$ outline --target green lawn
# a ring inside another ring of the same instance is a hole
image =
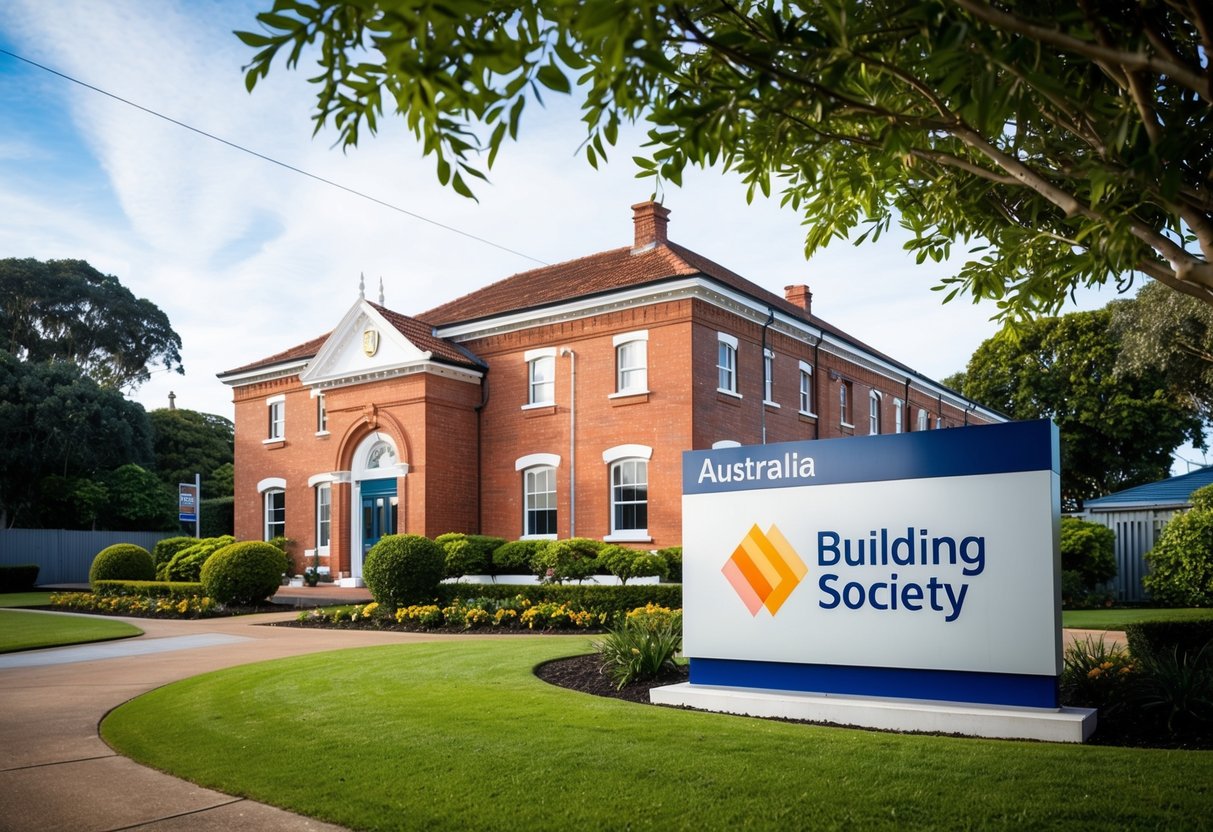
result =
[[[1213,617],[1213,609],[1174,609],[1120,608],[1114,609],[1072,610],[1063,611],[1063,627],[1082,629],[1109,630],[1122,630],[1127,624],[1150,620],[1187,620]]]
[[[15,610],[0,610],[0,653],[102,641],[141,635],[143,631],[125,622],[111,619]]]
[[[530,668],[545,659],[584,651],[589,640],[533,637],[392,646],[335,652],[228,669],[160,688],[119,707],[102,722],[102,737],[124,755],[198,783],[358,829],[578,830],[583,829],[1042,829],[1208,828],[1213,800],[1213,752],[1185,752],[917,736],[809,726],[631,704],[550,687],[533,676]]]
[[[26,592],[6,593],[0,594],[0,608],[39,606],[49,606],[51,592],[45,591]]]

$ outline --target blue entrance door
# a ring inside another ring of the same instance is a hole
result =
[[[362,549],[364,555],[383,535],[395,533],[397,528],[398,501],[395,479],[387,479],[362,481],[361,486],[362,516]]]

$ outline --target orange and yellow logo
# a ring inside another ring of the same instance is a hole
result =
[[[773,524],[765,534],[755,524],[746,535],[721,570],[753,616],[757,615],[760,609],[765,606],[771,615],[775,614],[807,573],[807,567],[777,527]]]

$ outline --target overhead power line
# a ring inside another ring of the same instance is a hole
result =
[[[297,167],[218,136],[71,76],[0,47],[0,53],[134,108],[209,139],[311,179],[341,190],[391,210],[502,251],[542,265],[550,265],[548,262],[493,241],[398,206],[355,189]]]

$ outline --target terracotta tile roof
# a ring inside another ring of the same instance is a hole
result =
[[[807,322],[883,360],[908,370],[904,365],[781,297],[719,264],[673,242],[668,242],[636,254],[628,246],[514,275],[418,315],[419,319],[441,327],[564,302],[570,300],[691,276],[702,275],[797,319]]]
[[[245,365],[225,371],[219,374],[220,378],[278,364],[313,358],[319,351],[331,334],[331,332],[318,337],[273,355]]]
[[[419,320],[393,311],[374,303],[369,304],[420,350],[431,352],[435,359],[462,366],[481,368],[486,366],[483,361],[462,347],[447,340],[434,336],[432,325]]]
[[[374,303],[370,303],[387,321],[421,350],[430,352],[436,360],[461,366],[483,368],[485,363],[463,347],[433,335],[433,327],[429,324],[401,314]],[[290,362],[314,358],[332,333],[330,332],[284,351],[244,366],[228,370],[220,374],[220,378],[227,376]]]

